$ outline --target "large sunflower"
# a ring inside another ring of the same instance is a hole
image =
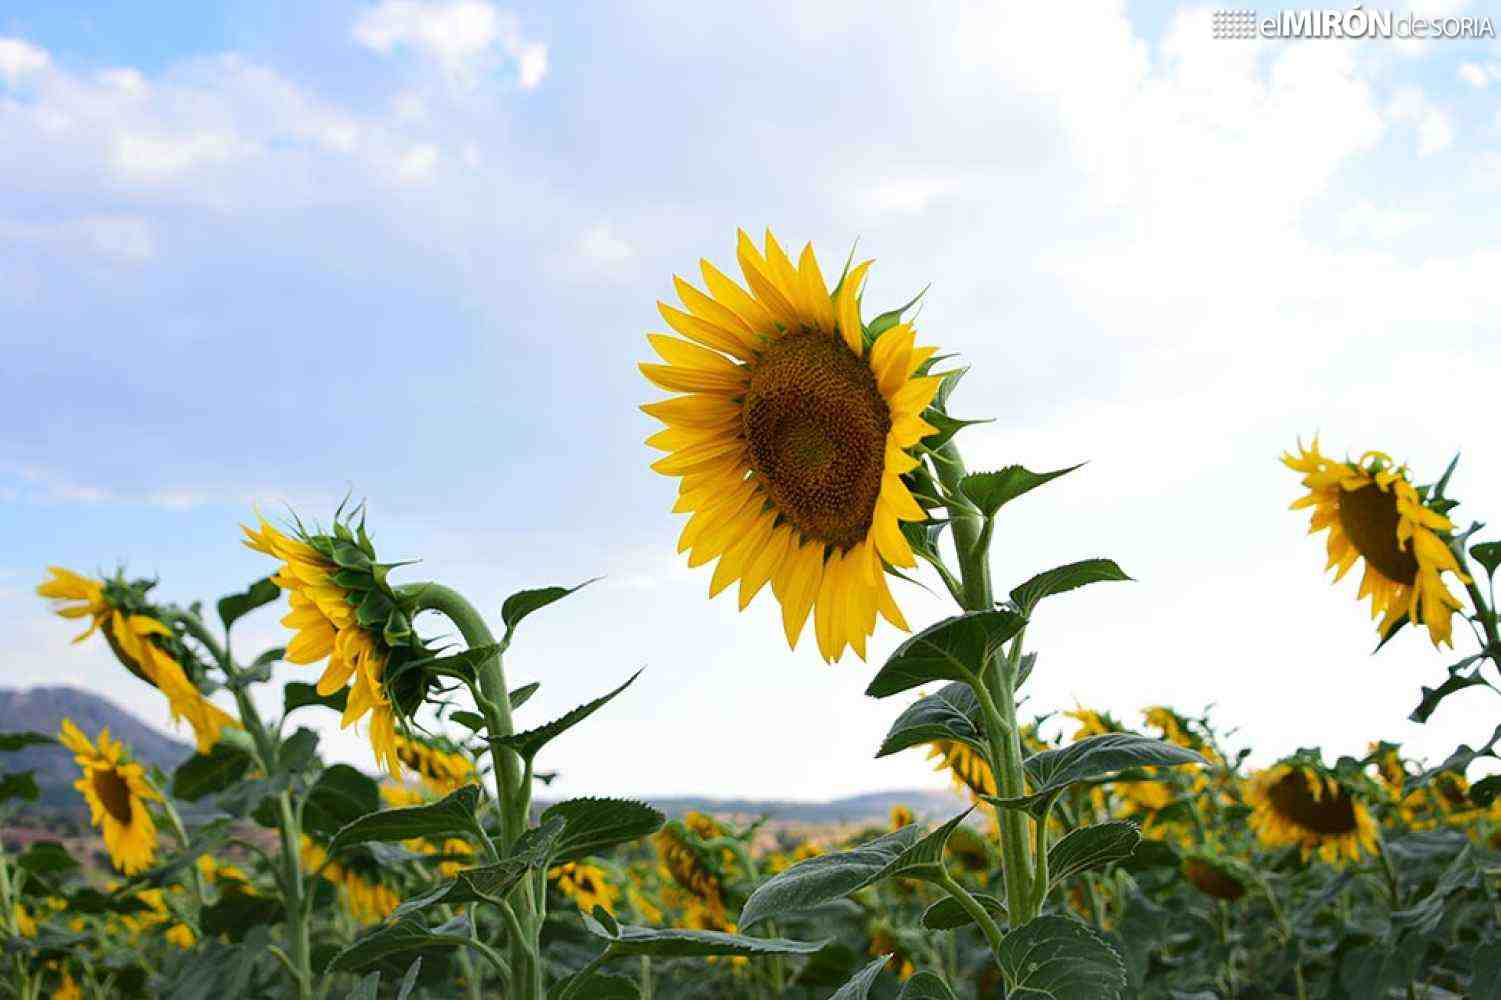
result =
[[[115,866],[126,875],[133,875],[148,868],[154,860],[157,845],[156,828],[145,802],[160,798],[148,784],[142,765],[129,761],[122,744],[111,739],[107,726],[98,733],[97,747],[68,719],[63,719],[59,734],[60,741],[75,754],[75,760],[82,770],[82,777],[73,785],[83,795],[90,808],[92,825],[101,829],[106,848]]]
[[[395,704],[385,679],[398,663],[427,654],[411,630],[410,613],[384,579],[389,566],[375,562],[373,548],[361,525],[356,531],[336,519],[332,534],[310,533],[299,526],[292,538],[260,517],[258,530],[242,525],[246,547],[284,561],[273,581],[289,592],[290,610],[281,623],[296,632],[286,649],[285,660],[295,664],[314,664],[327,658],[327,665],[316,686],[319,695],[330,696],[349,686],[341,726],[346,728],[370,714],[369,737],[378,763],[399,780],[402,763],[397,733],[397,710],[412,711],[426,690],[419,671],[408,671],[407,677],[423,686],[398,698],[408,704]]]
[[[238,721],[206,699],[193,680],[205,670],[167,621],[168,616],[145,598],[152,581],[127,582],[122,576],[107,580],[92,579],[55,565],[49,568],[50,578],[37,587],[37,594],[54,602],[57,615],[70,619],[89,618],[89,627],[72,641],[79,643],[100,630],[119,661],[136,676],[159,689],[167,698],[174,723],[185,718],[192,727],[199,752],[206,753],[218,742],[223,727],[239,727]]]
[[[1450,571],[1462,582],[1468,582],[1440,532],[1452,532],[1454,525],[1445,515],[1426,505],[1417,488],[1408,480],[1406,466],[1396,466],[1386,454],[1367,451],[1358,462],[1330,460],[1320,453],[1317,438],[1308,449],[1299,444],[1299,455],[1284,454],[1281,461],[1300,474],[1309,493],[1292,504],[1293,509],[1314,507],[1309,533],[1327,529],[1328,568],[1336,568],[1336,583],[1362,558],[1366,564],[1358,598],[1371,598],[1372,617],[1382,616],[1377,630],[1384,637],[1405,617],[1427,626],[1433,644],[1451,643],[1451,617],[1462,605],[1443,583],[1442,574]]]
[[[786,638],[794,648],[811,611],[820,653],[831,663],[850,645],[862,659],[878,613],[900,629],[908,627],[887,588],[883,566],[912,567],[917,563],[899,525],[926,517],[901,477],[919,464],[907,451],[935,430],[921,418],[942,378],[924,373],[935,348],[915,346],[913,328],[900,322],[869,338],[859,316],[859,293],[870,261],[848,270],[831,296],[809,244],[795,265],[768,230],[763,255],[742,230],[736,254],[749,291],[704,260],[700,262],[707,294],[678,277],[674,282],[687,312],[659,303],[661,316],[685,340],[654,332],[647,338],[665,363],[639,366],[653,385],[683,395],[641,407],[668,426],[647,443],[669,453],[651,468],[681,479],[675,512],[692,514],[678,542],[694,567],[718,558],[709,589],[712,597],[737,580],[742,610],[768,582],[781,605]]]
[[[1375,853],[1378,849],[1378,827],[1365,803],[1363,790],[1302,753],[1286,759],[1250,777],[1245,789],[1245,800],[1253,810],[1249,821],[1262,843],[1270,847],[1296,846],[1306,858],[1316,851],[1326,862],[1335,863],[1341,859],[1358,860],[1363,852]]]

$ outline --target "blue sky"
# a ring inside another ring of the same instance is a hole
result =
[[[1422,728],[1401,721],[1448,661],[1413,635],[1376,660],[1352,583],[1329,590],[1275,455],[1318,428],[1334,452],[1384,448],[1432,479],[1459,445],[1461,516],[1501,518],[1501,454],[1488,401],[1501,374],[1494,206],[1501,179],[1501,52],[1494,41],[1230,42],[1211,39],[1207,8],[1101,2],[1054,16],[970,2],[935,20],[921,4],[670,5],[496,5],[480,0],[384,0],[380,3],[159,5],[18,4],[0,15],[0,651],[9,683],[83,682],[159,722],[163,708],[96,648],[76,649],[30,591],[48,563],[159,574],[166,598],[212,600],[267,569],[235,536],[254,503],[325,518],[347,491],[367,499],[380,549],[466,591],[492,614],[515,588],[607,578],[529,625],[511,664],[516,679],[544,682],[529,721],[561,713],[646,665],[637,687],[553,751],[567,791],[818,796],[940,781],[920,759],[869,759],[899,707],[860,696],[872,667],[786,650],[768,597],[742,616],[674,555],[673,484],[647,471],[643,332],[660,327],[653,304],[703,256],[730,266],[736,225],[815,243],[831,269],[855,239],[876,262],[866,301],[896,305],[931,280],[919,331],[974,364],[955,406],[996,421],[968,436],[971,465],[1090,466],[1018,505],[999,529],[996,574],[1004,582],[1071,559],[1111,554],[1140,582],[1060,599],[1031,632],[1043,659],[1029,692],[1039,711],[1087,703],[1126,717],[1159,700],[1190,710],[1210,702],[1267,756],[1307,744],[1358,753],[1370,738],[1402,739],[1433,757],[1489,731],[1495,706],[1463,695]],[[941,603],[910,587],[900,598],[918,623],[945,613]],[[280,641],[273,614],[247,622],[247,641]],[[328,732],[338,755],[364,760],[354,736]],[[1501,9],[1449,2],[1429,8],[1496,18]],[[878,633],[877,659],[900,638]]]

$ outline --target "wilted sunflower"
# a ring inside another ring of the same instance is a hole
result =
[[[551,869],[549,875],[563,895],[574,902],[583,913],[591,914],[596,906],[600,906],[613,915],[620,896],[620,890],[608,882],[602,869],[593,865],[570,862]]]
[[[82,770],[82,777],[73,785],[83,795],[90,808],[92,825],[101,829],[106,848],[115,866],[127,876],[147,869],[154,860],[157,844],[155,824],[146,806],[147,801],[160,799],[149,784],[143,768],[129,759],[122,744],[111,739],[107,726],[98,733],[97,747],[66,717],[59,731],[60,742],[75,754],[75,760]]]
[[[370,714],[369,736],[377,761],[393,778],[402,775],[396,724],[398,711],[408,714],[420,704],[427,687],[419,670],[406,671],[407,684],[400,692],[390,690],[385,680],[401,663],[429,655],[411,629],[411,608],[398,598],[385,579],[391,565],[378,563],[363,524],[354,529],[336,517],[331,534],[309,532],[299,525],[291,538],[260,517],[258,530],[242,525],[247,547],[283,561],[283,567],[271,580],[289,592],[291,610],[281,623],[296,632],[285,651],[287,662],[311,665],[327,658],[326,669],[316,684],[319,695],[329,696],[349,686],[341,727],[348,727]]]
[[[1245,788],[1245,800],[1253,810],[1249,821],[1262,843],[1270,847],[1297,846],[1305,859],[1316,851],[1323,860],[1332,864],[1343,858],[1358,860],[1363,850],[1374,854],[1378,849],[1378,828],[1364,801],[1363,789],[1354,787],[1353,781],[1334,774],[1306,753],[1295,755],[1251,776]]]
[[[859,297],[869,260],[847,271],[831,295],[809,244],[795,267],[768,229],[764,257],[742,230],[736,254],[749,291],[704,260],[700,264],[708,294],[675,277],[686,312],[658,303],[667,325],[687,340],[654,333],[647,338],[665,363],[639,366],[654,386],[684,395],[641,407],[668,426],[647,443],[669,453],[651,468],[681,479],[675,512],[692,513],[678,543],[692,567],[719,559],[710,584],[711,597],[738,579],[742,610],[768,581],[782,608],[784,632],[794,648],[811,610],[820,654],[833,663],[848,645],[862,658],[878,612],[899,629],[907,626],[885,583],[885,566],[914,567],[917,561],[899,526],[926,516],[900,477],[920,464],[907,452],[935,430],[921,418],[942,380],[925,372],[935,348],[915,346],[913,328],[900,322],[870,337],[859,316]]]
[[[992,770],[984,754],[974,747],[961,741],[938,740],[931,743],[927,759],[937,759],[936,771],[949,771],[956,787],[969,793],[973,800],[980,796],[998,794]]]
[[[149,581],[127,581],[121,576],[107,580],[94,580],[58,566],[49,567],[50,578],[36,588],[39,595],[54,601],[57,615],[69,619],[90,618],[89,627],[72,641],[77,644],[100,630],[119,661],[135,675],[158,689],[167,697],[174,722],[186,718],[193,729],[199,753],[207,753],[218,741],[223,727],[240,727],[238,722],[203,696],[195,681],[205,670],[166,621],[167,616],[145,598],[153,583]]]
[[[1366,564],[1357,599],[1371,598],[1372,617],[1382,616],[1377,631],[1386,637],[1404,616],[1426,625],[1434,645],[1451,644],[1451,617],[1462,605],[1446,587],[1441,574],[1451,571],[1461,582],[1468,583],[1447,543],[1437,533],[1453,531],[1453,524],[1444,514],[1426,505],[1418,489],[1408,480],[1406,466],[1396,466],[1384,452],[1365,452],[1358,463],[1331,460],[1320,454],[1316,437],[1310,448],[1299,447],[1299,455],[1283,454],[1282,462],[1302,475],[1308,494],[1291,504],[1293,509],[1314,507],[1309,533],[1327,529],[1328,568],[1336,569],[1336,583],[1362,558]]]

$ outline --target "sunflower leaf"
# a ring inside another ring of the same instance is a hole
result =
[[[20,772],[11,772],[0,774],[0,804],[16,797],[29,801],[34,801],[40,796],[40,790],[34,778],[34,769]]]
[[[1140,828],[1130,822],[1108,822],[1103,824],[1073,830],[1054,844],[1048,852],[1051,885],[1055,886],[1080,873],[1130,858],[1141,840]]]
[[[325,769],[311,787],[303,804],[303,824],[306,831],[323,839],[331,838],[343,827],[362,817],[377,812],[380,806],[379,788],[374,780],[349,765],[335,764]]]
[[[544,725],[524,732],[502,737],[492,737],[490,741],[511,748],[527,762],[531,762],[544,745],[587,718],[621,693],[637,679],[642,671],[638,670],[620,686],[603,696],[576,708],[555,720]]]
[[[955,1000],[955,994],[944,980],[934,973],[925,970],[915,973],[903,986],[896,1000]]]
[[[1126,970],[1120,956],[1102,937],[1079,922],[1061,916],[1042,916],[1014,930],[1003,941],[996,958],[1012,987],[1008,995],[1013,1000],[1113,1000],[1121,996],[1127,984]]]
[[[414,950],[457,946],[462,940],[457,934],[441,934],[434,930],[429,930],[419,918],[405,917],[394,922],[385,924],[359,938],[338,952],[329,963],[325,972],[357,971],[390,956]]]
[[[21,750],[28,746],[54,744],[58,742],[55,738],[35,731],[0,732],[0,752],[13,752]]]
[[[342,688],[328,696],[319,695],[315,685],[302,682],[288,682],[284,687],[284,703],[283,712],[284,716],[299,708],[311,706],[323,706],[342,713],[346,707],[349,688]]]
[[[847,896],[868,884],[888,865],[921,838],[921,829],[914,825],[910,825],[848,850],[814,857],[794,865],[766,880],[753,891],[741,912],[739,927],[745,929],[768,917],[788,912],[810,909],[824,903]]]
[[[1445,698],[1461,690],[1475,686],[1492,686],[1482,675],[1478,667],[1469,673],[1461,673],[1466,667],[1483,658],[1477,654],[1450,666],[1450,676],[1436,688],[1421,686],[1422,696],[1420,703],[1409,715],[1409,720],[1418,723],[1426,723],[1431,715]]]
[[[953,896],[945,896],[927,908],[921,916],[922,927],[932,930],[953,930],[973,924],[974,920],[967,910]],[[1004,923],[1009,917],[1005,903],[995,897],[984,893],[974,893],[973,896],[983,909],[999,922]]]
[[[1023,763],[1029,783],[1034,790],[1031,794],[1010,798],[983,796],[992,805],[1012,809],[1025,810],[1035,815],[1044,813],[1058,793],[1075,783],[1100,778],[1127,769],[1151,766],[1170,766],[1207,763],[1197,752],[1173,744],[1130,733],[1109,733],[1089,737],[1064,747],[1045,750],[1026,759]]]
[[[69,870],[79,868],[79,863],[59,841],[34,841],[25,851],[15,858],[15,864],[21,868],[34,873],[43,874]]]
[[[540,687],[540,682],[532,682],[511,690],[508,694],[510,708],[514,711],[526,703],[536,692]]]
[[[391,915],[398,919],[438,904],[457,905],[470,902],[502,900],[531,871],[549,867],[567,823],[560,817],[544,818],[540,825],[527,830],[517,840],[510,855],[498,863],[464,869],[456,876],[402,902]]]
[[[986,517],[993,517],[1003,505],[1034,489],[1081,467],[1081,463],[1074,466],[1043,473],[1034,473],[1019,465],[1008,466],[998,471],[969,473],[959,484],[960,491],[982,511]]]
[[[814,953],[824,946],[825,942],[804,942],[774,938],[757,938],[722,932],[680,929],[663,929],[621,924],[609,927],[593,916],[584,915],[584,927],[592,934],[609,942],[608,953],[613,957],[646,956],[668,958],[711,957],[715,956],[752,957],[776,955],[806,955]]]
[[[1010,599],[1027,616],[1042,599],[1098,582],[1128,581],[1132,579],[1112,560],[1101,558],[1094,558],[1073,563],[1051,569],[1036,575],[1010,592]]]
[[[620,844],[632,842],[657,831],[665,821],[664,814],[644,803],[628,800],[601,798],[579,798],[556,803],[541,813],[540,821],[545,824],[554,818],[565,823],[565,828],[553,851],[551,863],[562,863],[605,851]]]
[[[281,588],[268,577],[256,581],[241,593],[229,595],[219,599],[217,603],[217,610],[224,627],[227,632],[237,620],[257,608],[276,601],[281,593]]]
[[[831,996],[829,1000],[868,1000],[871,988],[889,960],[889,955],[882,955],[865,966]]]
[[[937,740],[950,740],[962,742],[984,753],[988,741],[983,730],[983,714],[979,701],[972,688],[967,683],[957,682],[946,685],[936,693],[920,699],[901,713],[892,725],[876,754],[880,758],[914,746],[925,745]]]
[[[171,793],[175,798],[195,802],[207,795],[221,791],[241,780],[255,761],[250,754],[226,742],[219,742],[206,754],[195,754],[177,767],[172,776]]]
[[[1498,567],[1501,567],[1501,542],[1485,542],[1476,544],[1470,548],[1470,555],[1486,569],[1488,577],[1494,577]]]
[[[1478,781],[1469,787],[1468,794],[1471,801],[1482,808],[1488,808],[1501,794],[1501,775],[1491,775]]]
[[[964,821],[972,810],[973,806],[935,828],[902,852],[871,878],[867,885],[889,878],[904,878],[930,881],[941,877],[943,870],[943,856],[950,836],[958,825]]]
[[[358,981],[355,987],[347,996],[346,1000],[377,1000],[381,973],[377,970]]]
[[[977,419],[962,419],[951,417],[942,410],[935,407],[929,407],[922,415],[922,420],[935,428],[935,433],[920,440],[923,447],[936,451],[952,440],[955,435],[965,427],[993,422],[995,418]]]
[[[418,837],[461,837],[473,832],[475,821],[474,815],[480,794],[479,786],[471,784],[458,789],[437,802],[424,805],[384,810],[363,816],[344,825],[335,835],[329,845],[329,853],[333,854],[351,845],[373,841],[392,842]]]
[[[505,625],[505,632],[501,642],[502,646],[509,646],[518,625],[525,617],[546,606],[572,594],[598,579],[593,578],[571,588],[558,586],[520,591],[507,598],[502,604],[502,619]]]
[[[1005,608],[969,612],[943,620],[904,641],[891,655],[865,691],[868,696],[883,698],[938,680],[968,682],[978,675],[993,653],[1016,634],[1026,622],[1025,616]]]
[[[1485,757],[1497,757],[1494,748],[1501,739],[1501,726],[1498,726],[1488,741],[1480,749],[1473,749],[1467,744],[1462,744],[1441,764],[1420,774],[1404,786],[1404,791],[1412,792],[1425,787],[1442,773],[1451,772],[1463,775],[1468,767],[1476,760]]]
[[[621,975],[601,972],[596,970],[587,974],[587,978],[580,981],[580,973],[574,973],[554,983],[548,990],[548,1000],[558,1000],[566,995],[589,1000],[638,1000],[641,992],[634,981]]]

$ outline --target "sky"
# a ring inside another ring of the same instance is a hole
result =
[[[1385,738],[1433,760],[1493,730],[1499,705],[1487,691],[1461,692],[1420,727],[1405,716],[1470,645],[1437,652],[1413,629],[1372,658],[1373,630],[1353,577],[1332,588],[1279,454],[1315,433],[1335,456],[1381,449],[1431,482],[1458,450],[1456,519],[1501,521],[1501,450],[1493,406],[1501,376],[1501,254],[1493,211],[1501,186],[1501,49],[1491,40],[1229,41],[1212,38],[1209,7],[1099,1],[1074,5],[926,4],[494,4],[487,0],[99,5],[21,0],[0,11],[0,670],[6,685],[77,683],[165,727],[166,705],[33,594],[48,565],[158,577],[161,599],[209,603],[275,568],[237,540],[254,507],[326,521],[345,495],[364,499],[381,558],[421,560],[394,577],[456,586],[492,619],[514,590],[604,578],[525,622],[506,664],[512,683],[542,682],[518,722],[536,726],[646,670],[629,691],[543,754],[560,794],[691,794],[819,799],[871,790],[945,785],[919,753],[872,759],[907,696],[875,702],[861,692],[902,634],[882,625],[866,662],[821,663],[811,637],[789,652],[768,591],[743,614],[676,554],[675,482],[650,472],[643,403],[660,397],[636,371],[676,274],[694,277],[700,257],[731,270],[736,227],[816,247],[829,274],[854,244],[876,261],[866,288],[867,315],[905,301],[926,284],[918,335],[973,366],[951,402],[957,415],[994,420],[961,438],[970,468],[1086,466],[1006,508],[996,528],[993,574],[1007,588],[1043,569],[1090,556],[1114,557],[1135,582],[1096,586],[1044,604],[1027,635],[1039,658],[1024,712],[1103,708],[1129,723],[1158,702],[1213,715],[1265,763],[1302,745],[1355,754]],[[924,625],[952,612],[931,592],[896,583],[908,620]],[[236,627],[238,650],[286,642],[273,610]],[[326,753],[370,767],[368,745],[324,719]],[[1501,19],[1501,7],[1450,1],[1400,9]],[[277,681],[315,679],[316,668],[279,665]]]

